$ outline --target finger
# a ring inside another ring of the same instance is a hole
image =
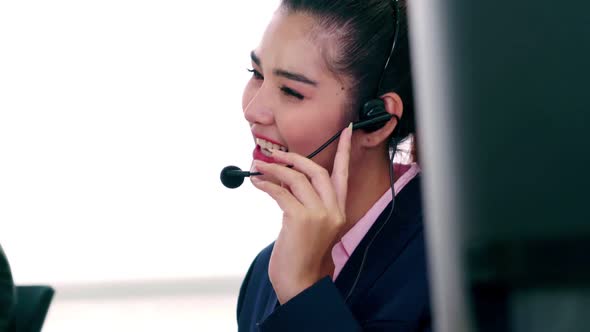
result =
[[[255,178],[253,178],[251,182],[255,187],[271,196],[277,203],[283,212],[289,214],[293,213],[298,210],[304,208],[301,204],[287,189],[277,185],[269,181],[266,181]]]
[[[287,164],[292,165],[295,170],[300,172],[306,176],[315,190],[318,194],[325,206],[330,207],[337,208],[337,201],[335,192],[328,171],[324,168],[313,161],[296,153],[280,151],[281,150],[272,150],[272,156],[276,161]]]
[[[312,209],[317,209],[322,207],[323,203],[307,177],[302,173],[296,170],[281,165],[256,161],[256,168],[264,174],[275,178],[287,186],[295,198],[305,206]]]
[[[349,165],[351,149],[352,127],[352,122],[341,134],[338,144],[338,148],[335,156],[333,169],[331,177],[335,192],[338,205],[341,211],[345,211],[349,171]]]

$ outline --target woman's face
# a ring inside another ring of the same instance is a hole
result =
[[[259,45],[251,52],[253,74],[244,90],[242,104],[244,115],[250,126],[255,144],[253,158],[273,163],[265,148],[271,143],[284,150],[297,153],[305,156],[312,152],[338,131],[347,126],[351,119],[350,113],[345,106],[347,102],[347,89],[343,82],[330,72],[324,62],[321,51],[326,46],[315,38],[313,17],[303,14],[288,14],[280,10],[275,13],[265,32]],[[333,159],[337,146],[336,142],[314,157],[314,161],[328,170],[332,170]]]

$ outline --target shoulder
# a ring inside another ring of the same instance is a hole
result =
[[[255,258],[253,263],[259,262],[259,264],[262,264],[267,266],[274,247],[274,242],[273,242],[263,249],[260,252]]]
[[[246,287],[252,278],[252,277],[258,275],[262,270],[266,273],[274,246],[274,242],[273,242],[259,252],[252,262],[242,284],[242,289]]]
[[[270,285],[267,272],[271,254],[274,246],[274,242],[260,251],[260,252],[254,259],[249,268],[242,282],[239,293],[237,308],[237,315],[239,319],[245,300],[250,289],[257,289],[263,286],[261,283]]]

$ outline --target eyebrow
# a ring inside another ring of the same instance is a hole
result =
[[[273,69],[273,74],[292,80],[307,84],[314,86],[317,86],[318,84],[316,81],[312,80],[301,74],[299,74],[280,69],[275,69],[274,71]],[[253,62],[260,67],[261,67],[261,62],[259,58],[254,52],[255,51],[251,51],[250,55]]]
[[[303,75],[294,73],[279,69],[275,69],[273,72],[275,75],[284,77],[288,79],[297,81],[315,86],[319,85],[318,84],[317,82],[310,79]]]
[[[254,51],[251,51],[250,55],[251,59],[256,65],[261,66],[261,64],[260,60],[256,54],[255,55]]]

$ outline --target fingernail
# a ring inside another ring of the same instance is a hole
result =
[[[350,122],[349,126],[348,127],[351,132],[353,129],[353,122]]]

